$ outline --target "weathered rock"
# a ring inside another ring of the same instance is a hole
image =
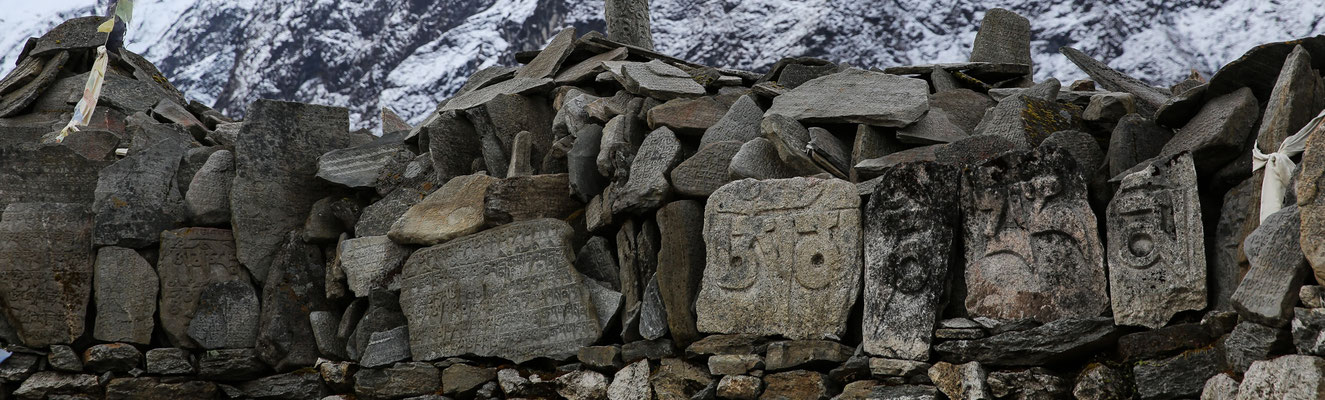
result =
[[[987,110],[980,122],[972,132],[976,135],[998,136],[1009,140],[1018,148],[1023,150],[1038,146],[1045,139],[1054,132],[1076,129],[1079,122],[1070,109],[1055,101],[1034,96],[1028,90],[1027,93],[1010,96],[1001,100],[997,105]],[[1050,80],[1044,84],[1057,85],[1057,80]]]
[[[730,96],[705,96],[689,99],[673,99],[650,109],[646,113],[646,120],[650,129],[657,129],[665,126],[677,134],[695,136],[704,134],[711,127],[720,121],[732,105],[735,99]]]
[[[243,348],[253,347],[256,343],[259,322],[260,308],[257,295],[251,285],[245,280],[227,280],[207,284],[198,293],[196,307],[191,320],[187,322],[187,336],[204,349]]]
[[[1237,397],[1239,382],[1232,377],[1227,373],[1220,373],[1209,379],[1206,383],[1201,393],[1201,400],[1233,400]]]
[[[370,339],[360,359],[360,365],[366,368],[374,368],[387,365],[410,358],[409,336],[407,327],[402,326],[383,332],[375,332],[371,334]]]
[[[1187,352],[1168,359],[1138,363],[1133,368],[1137,392],[1141,399],[1167,399],[1195,397],[1199,395],[1208,379],[1226,369],[1227,363],[1218,348],[1211,347]]]
[[[1255,362],[1248,371],[1237,390],[1237,399],[1305,399],[1320,398],[1325,392],[1325,360],[1318,357],[1299,355],[1288,355],[1271,360]]]
[[[18,399],[35,399],[58,398],[64,395],[74,398],[86,398],[95,394],[99,388],[98,380],[95,375],[85,374],[70,374],[47,371],[43,371],[35,374],[25,380],[12,394]]]
[[[654,60],[646,63],[626,63],[621,68],[621,73],[626,90],[633,94],[655,98],[663,101],[677,98],[701,96],[706,93],[704,87],[698,83],[682,70],[660,60]]]
[[[484,218],[489,226],[508,224],[513,222],[545,218],[565,219],[584,206],[570,196],[567,190],[569,183],[568,174],[550,174],[508,178],[493,182],[485,193]]]
[[[704,369],[679,359],[668,358],[662,360],[658,369],[651,375],[649,381],[657,400],[688,400],[712,383],[712,378]]]
[[[561,69],[562,64],[574,49],[575,35],[576,31],[573,27],[562,29],[548,41],[548,45],[531,61],[516,72],[515,78],[553,78],[557,71]]]
[[[1114,342],[1117,329],[1109,318],[1080,319],[1063,318],[1032,329],[1006,332],[981,339],[948,341],[937,345],[934,349],[941,359],[952,362],[977,361],[985,365],[1004,366],[1034,366],[1054,363],[1076,358]]]
[[[705,131],[700,142],[701,148],[713,143],[725,141],[735,141],[743,143],[760,136],[759,125],[763,117],[764,112],[750,95],[743,95],[735,101],[722,117]]]
[[[0,117],[13,117],[24,111],[55,83],[60,72],[71,56],[68,52],[61,51],[47,56],[42,57],[31,55],[19,61],[14,70],[0,83]]]
[[[402,312],[397,295],[393,291],[379,290],[371,293],[368,298],[368,309],[362,312],[362,316],[357,318],[357,322],[344,321],[337,334],[338,337],[344,335],[346,339],[346,351],[351,359],[360,359],[364,354],[373,334],[388,331],[407,324],[406,316]],[[347,308],[345,320],[351,320],[356,319]],[[353,324],[348,327],[345,323]]]
[[[135,378],[113,378],[106,386],[105,399],[110,400],[127,400],[131,399],[154,400],[193,399],[207,399],[216,398],[221,392],[215,383],[200,381],[176,381],[172,379],[139,377]]]
[[[933,366],[929,363],[911,360],[905,360],[873,357],[868,360],[869,368],[871,375],[879,377],[898,377],[910,380],[915,380],[912,378],[927,377],[927,371]]]
[[[1325,106],[1325,85],[1318,71],[1312,68],[1312,57],[1303,46],[1297,45],[1286,59],[1265,107],[1264,114],[1257,136],[1257,145],[1263,153],[1268,154],[1277,151],[1285,138],[1296,133],[1321,111]]]
[[[443,369],[441,378],[443,393],[450,395],[457,395],[474,391],[487,382],[493,381],[496,377],[497,373],[496,369],[476,367],[464,364],[456,364]]]
[[[832,134],[823,128],[815,127],[808,129],[809,139],[804,148],[806,153],[816,165],[840,178],[845,179],[849,177],[850,165],[850,149]]]
[[[34,354],[20,353],[12,353],[6,350],[7,357],[3,363],[0,363],[0,382],[12,383],[24,381],[33,375],[37,370],[40,365],[40,357]]]
[[[359,398],[370,399],[390,399],[422,395],[435,392],[441,386],[440,373],[435,367],[423,362],[409,362],[396,365],[392,367],[379,369],[365,369],[356,374],[354,392]]]
[[[709,373],[713,375],[740,375],[756,369],[762,369],[764,366],[763,357],[753,354],[733,355],[735,354],[722,354],[709,357],[707,362]]]
[[[612,207],[614,213],[640,213],[660,207],[671,194],[671,185],[666,178],[672,169],[684,159],[681,146],[675,134],[666,128],[660,128],[648,134],[640,148],[630,167],[628,180],[621,188]]]
[[[949,259],[958,251],[955,246],[957,225],[960,218],[958,205],[959,168],[935,163],[910,163],[885,170],[865,209],[864,235],[864,299],[863,345],[866,352],[884,357],[923,360],[928,359],[933,329],[941,312],[949,274]]]
[[[597,125],[591,125],[577,133],[574,144],[567,157],[567,163],[571,194],[577,199],[583,202],[589,202],[593,197],[603,193],[609,183],[608,179],[601,174],[599,169],[598,160],[603,142],[603,128]]]
[[[564,358],[596,340],[601,332],[593,305],[579,275],[572,266],[571,229],[566,223],[550,220],[535,220],[507,225],[415,252],[406,263],[403,273],[400,304],[411,325],[411,349],[416,360],[430,360],[448,356],[468,354],[499,357],[521,362],[537,357]],[[481,323],[494,315],[512,315],[500,323]],[[560,311],[554,315],[543,312],[550,304],[560,304]],[[540,308],[530,309],[525,304],[541,304]],[[449,294],[472,293],[456,297]],[[554,330],[558,335],[543,335]]]
[[[398,277],[400,269],[409,253],[409,249],[393,242],[385,236],[369,236],[345,240],[339,245],[339,254],[340,266],[345,272],[349,288],[358,297],[366,297],[371,291],[383,289],[399,289]]]
[[[1031,151],[1008,153],[977,168],[967,169],[962,179],[962,208],[966,220],[965,241],[967,262],[965,276],[968,293],[965,303],[970,315],[1004,319],[1030,318],[1045,322],[1066,317],[1090,318],[1102,314],[1108,306],[1103,256],[1095,217],[1086,200],[1086,184],[1067,152],[1054,148]]]
[[[971,132],[964,129],[953,122],[947,111],[936,107],[931,107],[924,117],[912,125],[899,129],[897,133],[897,139],[903,142],[921,144],[950,143],[969,136]]]
[[[91,346],[83,353],[83,363],[88,370],[96,373],[117,372],[127,372],[140,366],[142,362],[143,354],[132,345],[124,343],[111,343]]]
[[[317,159],[327,152],[352,145],[347,109],[267,100],[259,100],[248,107],[235,150],[235,177],[231,192],[231,213],[238,258],[257,281],[264,282],[269,266],[289,231],[302,227],[313,203],[327,195],[328,185],[316,179]]]
[[[271,263],[270,271],[263,288],[256,349],[263,361],[279,372],[286,372],[305,367],[313,366],[320,354],[318,350],[308,314],[313,311],[325,310],[329,307],[326,300],[323,266],[319,250],[314,246],[307,245],[300,240],[297,232],[290,232],[286,242]]]
[[[653,340],[639,340],[630,342],[623,345],[621,349],[621,357],[624,362],[631,363],[641,360],[659,360],[675,356],[675,349],[671,340],[664,338]]]
[[[1118,325],[1139,325],[1154,329],[1164,326],[1173,315],[1182,311],[1203,309],[1206,305],[1206,272],[1203,231],[1197,187],[1197,175],[1190,155],[1183,154],[1160,165],[1153,165],[1124,177],[1121,186],[1108,209],[1109,273],[1112,305],[1115,321]]]
[[[668,334],[668,318],[660,292],[656,273],[651,275],[644,287],[638,315],[638,331],[641,337],[648,341],[654,341]]]
[[[629,365],[616,372],[607,391],[608,398],[612,400],[648,400],[653,398],[652,388],[649,383],[650,369],[648,360],[640,360]]]
[[[1118,343],[1118,352],[1124,361],[1131,362],[1149,359],[1166,358],[1188,350],[1210,346],[1222,332],[1215,332],[1208,326],[1200,324],[1187,323],[1173,325],[1153,330],[1137,332],[1120,336]]]
[[[394,223],[412,207],[420,202],[439,185],[431,181],[432,172],[426,169],[428,155],[424,154],[412,161],[405,173],[416,172],[417,181],[408,185],[403,185],[388,193],[380,200],[364,208],[354,227],[355,236],[380,236],[387,235]]]
[[[1109,177],[1116,177],[1140,163],[1158,156],[1160,152],[1173,135],[1171,130],[1158,126],[1152,121],[1137,114],[1130,114],[1121,118],[1111,134],[1107,155],[1109,172]]]
[[[192,363],[190,354],[187,350],[179,348],[157,348],[149,350],[145,353],[146,367],[146,371],[151,374],[166,375],[187,375],[195,373],[196,370]]]
[[[588,367],[598,370],[607,371],[613,371],[621,369],[625,365],[622,361],[620,356],[621,352],[620,346],[612,345],[610,346],[588,346],[580,348],[577,355],[577,360]]]
[[[772,181],[741,180],[725,185],[711,196],[705,214],[706,265],[702,287],[696,303],[698,329],[703,332],[777,334],[794,339],[836,338],[844,334],[847,316],[859,290],[860,262],[859,198],[853,185],[845,181],[798,178]]]
[[[1299,297],[1303,305],[1308,308],[1325,308],[1325,287],[1318,285],[1304,285],[1299,290]]]
[[[1325,355],[1325,309],[1313,308],[1294,308],[1295,316],[1291,323],[1291,331],[1294,344],[1299,354],[1318,355]]]
[[[513,136],[511,147],[512,149],[510,161],[506,170],[506,177],[528,176],[533,174],[534,170],[531,160],[532,142],[533,138],[531,133],[527,131],[522,131]]]
[[[1072,390],[1072,395],[1078,399],[1121,400],[1130,399],[1134,390],[1131,382],[1125,374],[1117,369],[1100,364],[1093,364],[1088,366],[1078,377],[1075,385]]]
[[[699,149],[695,154],[679,164],[671,171],[670,176],[672,185],[678,193],[688,196],[703,197],[709,196],[721,186],[731,181],[728,168],[744,143],[737,141],[721,141],[710,143]]]
[[[716,397],[728,400],[755,400],[759,395],[763,387],[763,383],[761,379],[752,376],[738,375],[730,375],[722,377],[716,389]]]
[[[339,359],[347,359],[345,338],[338,335],[341,323],[339,314],[331,311],[311,311],[309,315],[309,322],[313,333],[313,337],[319,353],[324,357]],[[319,360],[319,365],[323,364]]]
[[[781,341],[769,343],[765,363],[766,368],[771,371],[790,369],[799,367],[804,368],[842,363],[851,357],[854,349],[833,341],[825,340],[795,340],[791,341]]]
[[[434,114],[437,118],[433,123],[423,127],[428,139],[429,153],[439,182],[448,182],[451,178],[472,173],[472,166],[476,160],[482,160],[481,142],[480,137],[471,123],[456,111]]]
[[[703,238],[704,204],[690,199],[667,204],[658,211],[655,218],[660,232],[660,245],[657,257],[657,272],[656,277],[663,305],[666,309],[667,326],[673,340],[679,346],[686,346],[701,337],[695,325],[694,302],[699,293],[705,267],[705,244]]]
[[[639,0],[608,0],[605,5],[605,17],[608,39],[647,50],[654,50],[654,44],[652,38],[648,2]]]
[[[996,371],[989,373],[986,380],[991,394],[997,398],[1034,399],[1050,399],[1061,398],[1069,394],[1071,386],[1069,381],[1055,375],[1049,370],[1042,368],[1032,368],[1027,370],[1015,371]]]
[[[1080,68],[1100,86],[1107,90],[1114,92],[1124,92],[1132,94],[1137,100],[1136,106],[1141,115],[1147,117],[1154,114],[1156,110],[1168,100],[1168,94],[1161,90],[1132,77],[1111,68],[1106,64],[1094,59],[1078,50],[1068,47],[1062,47],[1058,50]]]
[[[856,135],[852,145],[849,176],[851,182],[858,182],[862,181],[860,174],[855,168],[863,161],[881,158],[893,153],[904,151],[905,147],[894,137],[886,132],[868,125],[860,124],[857,128]]]
[[[97,251],[94,274],[94,290],[97,312],[93,333],[97,340],[113,342],[128,342],[140,344],[149,344],[154,326],[154,315],[156,311],[156,300],[159,283],[157,275],[150,264],[132,249],[117,247],[103,247]]]
[[[554,379],[557,385],[556,391],[560,396],[569,400],[603,400],[607,398],[608,379],[602,374],[594,371],[582,370],[578,370]]]
[[[99,246],[117,246],[140,248],[156,243],[161,231],[173,228],[185,219],[185,210],[180,189],[176,185],[175,176],[188,144],[180,136],[153,143],[135,152],[100,171],[92,210],[96,213],[92,244]]]
[[[985,400],[993,398],[985,381],[987,373],[978,362],[973,362],[957,365],[945,362],[939,362],[929,369],[928,375],[940,391],[953,400]]]
[[[256,399],[319,399],[328,394],[328,389],[321,380],[320,375],[314,370],[307,369],[289,373],[274,375],[242,383],[238,387],[246,396]]]
[[[485,175],[468,175],[454,178],[413,206],[393,224],[388,236],[396,242],[407,244],[432,245],[440,243],[478,231],[484,224],[484,199],[490,185],[499,180]]]
[[[1100,121],[1104,122],[1117,121],[1125,116],[1136,112],[1135,101],[1135,96],[1127,93],[1105,93],[1091,96],[1090,102],[1083,113],[1082,118],[1087,121]]]
[[[556,84],[567,84],[580,82],[593,77],[605,70],[601,62],[608,61],[622,61],[627,57],[628,53],[627,48],[623,47],[619,47],[612,50],[595,55],[585,60],[562,69],[555,78]]]
[[[1325,196],[1321,192],[1320,187],[1325,184],[1325,135],[1318,130],[1307,137],[1304,151],[1298,170],[1297,182],[1294,189],[1301,214],[1300,241],[1301,249],[1307,259],[1318,282],[1325,282],[1325,230]]]
[[[66,345],[52,345],[47,356],[47,362],[52,369],[64,372],[83,372],[83,366],[81,360],[71,347]]]
[[[257,352],[251,348],[242,348],[240,349],[231,349],[209,350],[201,353],[198,363],[198,376],[203,379],[218,381],[238,381],[255,379],[268,372],[269,368],[260,359]]]
[[[828,383],[822,373],[800,370],[769,374],[764,378],[765,388],[759,399],[764,400],[790,400],[797,399],[812,400],[816,399],[820,400],[828,398]]]
[[[84,333],[84,321],[93,285],[92,218],[85,205],[61,203],[11,203],[5,208],[0,221],[0,275],[7,277],[0,280],[0,297],[5,315],[24,345],[38,347],[54,344],[71,343]]]
[[[685,349],[687,358],[698,358],[706,356],[730,354],[731,355],[742,355],[763,353],[766,349],[764,336],[748,334],[720,334],[716,335],[709,335],[693,343]]]
[[[1245,373],[1253,362],[1268,359],[1273,354],[1278,354],[1291,348],[1291,339],[1289,330],[1285,327],[1280,328],[1270,327],[1251,321],[1244,321],[1239,323],[1224,340],[1225,356],[1229,367],[1236,373]]]
[[[732,158],[728,169],[729,179],[734,180],[746,178],[763,180],[768,179],[782,179],[814,174],[819,172],[814,170],[806,170],[799,167],[789,165],[780,159],[778,147],[770,140],[761,137],[752,139],[744,144]]]
[[[1204,174],[1218,169],[1244,152],[1243,146],[1259,116],[1257,99],[1249,89],[1238,91],[1212,99],[1185,125],[1166,144],[1160,152],[1160,157],[1172,156],[1185,151],[1191,152],[1198,171]]]
[[[329,182],[353,188],[364,188],[376,186],[379,176],[384,173],[391,164],[391,160],[400,157],[407,159],[413,158],[413,154],[397,140],[383,138],[369,144],[355,147],[332,150],[318,157],[316,176]]]
[[[233,153],[227,150],[220,150],[211,154],[199,170],[194,174],[185,194],[185,203],[190,213],[190,220],[196,224],[207,225],[220,225],[230,221],[230,193],[231,185],[234,175],[234,158]]]
[[[1276,327],[1285,325],[1291,318],[1292,308],[1296,303],[1299,289],[1308,272],[1308,267],[1298,242],[1301,222],[1297,206],[1290,206],[1271,215],[1263,221],[1260,226],[1245,239],[1244,248],[1252,267],[1246,274],[1232,298],[1233,306],[1243,318]]]
[[[858,123],[886,127],[902,127],[917,122],[929,108],[928,97],[928,84],[922,80],[857,69],[853,68],[834,74],[811,80],[774,99],[772,107],[766,113],[781,115],[800,121],[826,123]],[[867,102],[856,101],[861,98],[875,99]]]

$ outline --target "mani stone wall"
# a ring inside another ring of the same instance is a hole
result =
[[[1171,88],[1151,87],[1069,47],[1062,50],[1091,80],[1032,82],[1027,19],[995,9],[981,23],[968,63],[871,68],[789,57],[763,73],[700,66],[590,32],[560,31],[542,51],[516,53],[520,67],[487,67],[418,126],[382,110],[383,135],[350,131],[346,109],[261,99],[238,121],[185,99],[151,63],[124,49],[113,55],[92,124],[56,143],[90,71],[98,17],[73,19],[31,42],[0,87],[0,399],[442,399],[563,398],[575,400],[778,399],[1325,399],[1325,195],[1325,130],[1310,121],[1325,108],[1325,36],[1258,46],[1211,77],[1194,76]],[[1296,169],[1253,169],[1252,146],[1267,154],[1301,130],[1305,152],[1274,155],[1277,166],[1290,159]],[[648,46],[629,17],[637,2],[620,2],[620,39]],[[1276,181],[1288,184],[1282,202],[1273,196]]]

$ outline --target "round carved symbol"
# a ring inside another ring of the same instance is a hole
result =
[[[837,279],[837,270],[841,269],[841,260],[834,251],[835,247],[822,245],[816,246],[802,246],[798,243],[794,271],[794,277],[800,285],[808,289],[815,290],[824,288]]]
[[[730,258],[726,268],[719,277],[716,283],[719,287],[730,290],[744,290],[754,285],[756,278],[755,263],[749,258],[734,254]]]

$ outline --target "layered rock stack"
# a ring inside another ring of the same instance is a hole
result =
[[[1259,46],[1208,79],[1196,76],[1171,88],[1154,88],[1068,47],[1063,50],[1092,80],[1032,82],[1027,19],[996,9],[984,19],[970,62],[866,69],[809,58],[787,58],[763,74],[691,64],[591,32],[561,31],[543,51],[517,54],[523,66],[486,68],[417,127],[384,110],[383,136],[350,131],[346,109],[262,99],[238,122],[183,97],[151,64],[126,50],[114,55],[92,125],[56,143],[85,82],[96,38],[82,36],[97,18],[74,19],[29,42],[17,69],[0,83],[0,351],[0,398],[490,399],[495,398],[642,399],[1314,399],[1325,393],[1325,198],[1317,192],[1325,174],[1325,131],[1310,121],[1325,108],[1325,36]],[[1282,203],[1263,205],[1262,187],[1285,161],[1298,161]],[[1281,142],[1307,127],[1304,143]]]

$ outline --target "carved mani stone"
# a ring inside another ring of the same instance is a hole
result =
[[[601,332],[595,308],[579,274],[573,267],[572,228],[564,222],[550,219],[539,219],[513,223],[417,251],[407,260],[403,271],[400,303],[409,325],[411,351],[415,360],[429,360],[462,355],[501,357],[518,363],[541,357],[560,359],[575,355],[579,348],[593,343]]]
[[[865,352],[894,359],[928,360],[930,343],[934,327],[943,308],[942,301],[948,279],[950,255],[954,255],[954,240],[960,215],[958,206],[959,168],[932,162],[903,164],[887,169],[865,208],[864,220],[864,260],[865,264],[863,342]]]
[[[0,221],[0,290],[4,313],[25,346],[34,347],[71,343],[83,334],[85,317],[93,282],[92,216],[85,205],[58,203],[14,203],[7,206]]]
[[[847,319],[860,288],[860,198],[853,184],[837,179],[793,178],[761,181],[746,179],[727,184],[714,192],[706,206],[704,228],[706,266],[696,306],[698,328],[701,332],[782,335],[791,339],[841,338],[845,331]]]
[[[1031,26],[1028,19],[1008,10],[1000,8],[993,8],[986,12],[974,42],[969,61],[976,62],[1008,63],[1032,65],[1032,58],[1030,52]]]
[[[117,247],[103,247],[97,251],[94,276],[96,316],[92,335],[98,340],[112,342],[128,342],[149,345],[154,327],[154,319],[159,282],[157,275],[150,263],[132,249]]]
[[[1156,329],[1164,326],[1173,315],[1181,311],[1202,309],[1207,305],[1206,268],[1203,231],[1197,187],[1197,176],[1190,154],[1184,153],[1165,164],[1150,167],[1123,177],[1119,190],[1107,210],[1109,273],[1112,305],[1115,321],[1118,325],[1138,325]]]
[[[157,272],[161,285],[161,294],[159,306],[161,325],[167,336],[176,347],[196,348],[197,344],[188,334],[190,322],[194,316],[202,292],[213,283],[237,280],[248,284],[248,278],[237,258],[233,236],[230,230],[207,228],[185,228],[162,232]]]
[[[965,218],[966,278],[968,293],[965,304],[971,315],[1002,319],[1029,318],[1044,322],[1066,317],[1096,317],[1108,309],[1105,270],[1095,216],[1089,207],[1085,180],[1068,153],[1052,147],[1028,152],[1009,152],[978,167],[965,170],[962,182],[962,207]]]

